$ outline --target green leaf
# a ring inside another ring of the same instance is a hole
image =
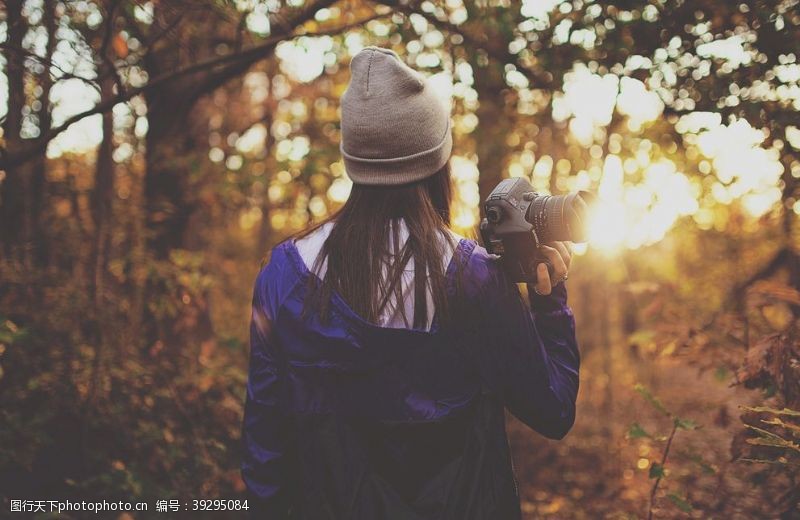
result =
[[[655,331],[645,329],[641,329],[629,335],[628,342],[631,344],[647,344],[652,343],[656,339],[656,335]]]
[[[641,384],[637,384],[634,386],[634,390],[641,395],[658,411],[664,414],[664,415],[671,416],[670,412],[666,408],[657,397],[656,397],[645,387]]]
[[[785,422],[778,418],[773,418],[768,420],[762,420],[763,424],[773,425],[785,428],[792,432],[793,436],[800,439],[800,425],[797,425],[790,423]]]
[[[692,511],[693,509],[692,505],[685,499],[681,497],[675,493],[671,493],[666,496],[672,501],[675,506],[683,512],[688,513]]]
[[[698,465],[705,474],[715,474],[716,470],[713,466],[703,459],[699,454],[692,452],[684,452],[683,455],[686,456],[689,460]]]
[[[748,424],[744,424],[745,427],[757,433],[761,437],[770,439],[778,442],[783,441],[787,441],[783,437],[773,432]]]
[[[674,420],[674,424],[676,428],[684,430],[693,430],[699,428],[698,424],[694,421],[689,419],[684,419],[677,417]]]
[[[800,444],[795,443],[790,440],[786,439],[781,436],[767,430],[766,430],[745,423],[745,427],[757,433],[760,437],[746,439],[746,442],[753,445],[756,445],[789,449],[800,452]]]
[[[741,458],[737,460],[744,462],[755,463],[760,464],[783,465],[796,466],[798,465],[789,464],[785,457],[780,457],[775,460],[762,459],[746,458]]]
[[[664,466],[661,464],[654,461],[650,468],[649,473],[649,478],[652,479],[663,477],[665,475]]]
[[[714,373],[714,377],[717,381],[722,382],[726,382],[730,377],[730,372],[725,366],[721,366],[716,369]]]
[[[752,407],[744,406],[740,408],[750,411],[760,413],[771,413],[777,415],[783,415],[787,416],[800,417],[800,411],[795,410],[786,408],[780,410],[773,408],[760,406],[758,407]]]
[[[10,345],[23,339],[27,334],[27,329],[18,327],[14,322],[7,320],[2,316],[0,316],[0,343],[3,344]]]
[[[627,436],[629,439],[646,438],[653,438],[653,436],[649,433],[638,423],[634,422],[630,427]]]
[[[752,445],[781,448],[786,449],[791,449],[799,453],[800,453],[800,445],[798,445],[789,441],[781,440],[783,441],[777,441],[772,439],[764,438],[751,438],[746,440],[746,442]]]

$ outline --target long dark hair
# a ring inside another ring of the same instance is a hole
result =
[[[430,289],[437,319],[446,319],[448,313],[444,258],[446,245],[453,240],[449,230],[452,192],[449,162],[438,171],[424,180],[401,186],[381,186],[353,185],[349,198],[340,210],[323,222],[301,233],[299,237],[307,236],[326,222],[333,222],[333,227],[316,260],[312,270],[318,274],[323,263],[327,259],[327,271],[320,284],[312,279],[306,307],[319,311],[324,320],[328,317],[332,294],[337,293],[358,314],[367,321],[377,323],[381,313],[390,301],[396,301],[404,321],[408,323],[403,303],[401,277],[410,258],[414,259],[414,305],[413,328],[424,328],[428,319],[427,289]],[[400,243],[399,219],[404,220],[409,236],[404,244]]]

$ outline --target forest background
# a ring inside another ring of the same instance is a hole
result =
[[[592,244],[578,247],[569,286],[583,354],[578,420],[566,441],[545,441],[509,417],[509,428],[525,518],[797,518],[800,514],[800,348],[798,344],[800,305],[800,9],[797,0],[728,1],[390,0],[5,0],[0,9],[0,116],[0,496],[6,513],[11,498],[144,499],[241,498],[239,437],[243,402],[252,282],[271,246],[339,208],[351,189],[339,155],[339,99],[347,84],[349,59],[365,45],[387,46],[428,76],[453,112],[456,231],[474,236],[480,202],[503,177],[527,176],[542,193],[594,190],[602,200],[592,218]]]

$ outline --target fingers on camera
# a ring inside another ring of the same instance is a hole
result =
[[[559,280],[565,277],[567,274],[568,267],[561,253],[556,248],[548,246],[541,246],[541,251],[553,266],[555,280]]]
[[[564,242],[554,242],[553,246],[560,254],[562,258],[565,263],[567,271],[570,267],[572,255],[569,246]]]
[[[541,295],[549,295],[552,289],[551,282],[548,271],[547,264],[541,262],[537,267],[537,277],[536,292]]]

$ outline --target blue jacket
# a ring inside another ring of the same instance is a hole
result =
[[[546,438],[561,439],[574,424],[579,364],[573,314],[567,305],[564,283],[557,285],[549,296],[538,296],[531,289],[529,306],[524,303],[517,286],[506,278],[495,259],[473,241],[461,239],[446,273],[453,317],[444,323],[435,316],[430,331],[383,328],[363,320],[335,295],[329,320],[303,312],[306,293],[318,279],[308,270],[291,239],[277,246],[256,280],[253,297],[250,362],[243,429],[244,459],[241,472],[250,496],[251,516],[258,518],[319,520],[446,519],[501,520],[519,518],[519,500],[506,438],[503,407]]]

